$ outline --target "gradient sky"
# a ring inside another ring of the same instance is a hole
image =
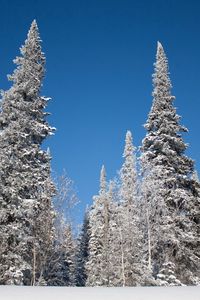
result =
[[[137,1],[131,0],[59,0],[55,1],[39,0],[19,0],[7,1],[0,0],[0,88],[5,89],[10,86],[5,76],[12,72],[14,68],[12,61],[19,52],[19,47],[23,44],[32,20],[36,17],[43,42],[43,50],[46,54],[47,60],[47,71],[42,93],[53,98],[47,110],[53,113],[49,119],[50,124],[58,129],[55,135],[45,143],[50,147],[53,158],[52,163],[52,169],[60,175],[65,168],[70,177],[74,180],[81,201],[80,212],[76,219],[81,220],[82,213],[87,203],[91,203],[92,195],[97,194],[100,168],[103,163],[106,167],[108,178],[112,178],[121,165],[125,134],[128,129],[132,131],[135,145],[139,146],[145,134],[142,124],[144,124],[151,106],[152,79],[153,65],[155,60],[156,44],[158,40],[162,43],[168,57],[173,87],[173,93],[176,97],[175,104],[182,119],[182,123],[189,128],[189,134],[185,135],[185,139],[190,145],[187,152],[196,162],[197,169],[200,169],[199,149],[200,89],[200,1],[166,0]]]

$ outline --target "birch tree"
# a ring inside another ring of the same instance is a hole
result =
[[[76,244],[76,240],[74,237],[74,233],[75,229],[73,217],[75,210],[76,206],[79,202],[75,190],[73,181],[68,177],[65,170],[61,176],[55,176],[54,180],[56,185],[56,194],[53,201],[55,214],[54,223],[55,230],[54,239],[53,245],[52,245],[46,262],[45,267],[44,277],[47,285],[54,286],[75,286],[75,264],[76,262],[75,257],[77,245]]]

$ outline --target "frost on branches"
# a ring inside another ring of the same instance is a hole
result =
[[[108,265],[107,258],[106,254],[108,249],[107,240],[107,227],[108,223],[105,224],[105,220],[108,220],[107,203],[106,191],[107,187],[106,182],[106,175],[104,165],[101,170],[100,183],[100,188],[99,195],[94,196],[94,203],[89,215],[89,233],[90,237],[89,242],[89,256],[88,261],[86,265],[87,275],[87,280],[86,285],[91,286],[97,286],[106,285],[108,281],[108,275],[106,271]]]
[[[54,129],[50,127],[45,119],[48,113],[44,112],[49,99],[39,95],[44,75],[45,58],[40,45],[41,42],[36,21],[33,21],[26,40],[24,46],[21,47],[21,56],[16,58],[13,62],[18,66],[9,78],[13,83],[12,87],[2,95],[0,122],[0,159],[1,163],[0,180],[0,237],[1,241],[0,266],[0,284],[20,284],[31,285],[39,284],[39,280],[44,283],[42,274],[49,247],[51,246],[53,235],[52,227],[53,215],[51,204],[52,195],[54,194],[54,188],[50,176],[50,157],[48,153],[40,148],[46,137],[53,134]]]
[[[120,180],[121,182],[119,194],[120,194],[120,205],[118,211],[118,216],[121,240],[121,246],[123,261],[122,260],[123,280],[123,286],[132,286],[144,284],[145,271],[144,268],[144,256],[142,244],[142,238],[143,238],[139,220],[139,213],[138,204],[137,189],[138,187],[137,178],[136,161],[135,148],[132,141],[132,135],[130,131],[127,131],[126,136],[125,143],[125,147],[123,155],[124,159],[124,162],[120,171]]]
[[[193,166],[193,161],[184,154],[187,147],[183,140],[181,133],[188,130],[179,123],[180,119],[173,104],[175,97],[171,95],[171,84],[168,69],[168,62],[164,51],[162,45],[158,43],[155,67],[155,72],[153,76],[153,83],[154,87],[153,96],[153,104],[145,126],[147,134],[142,143],[142,154],[141,158],[143,178],[143,199],[146,203],[146,207],[147,223],[149,227],[149,234],[148,238],[150,262],[154,276],[158,274],[162,273],[163,267],[170,264],[174,266],[174,275],[182,284],[196,284],[200,274],[200,246],[199,223],[199,196],[197,187],[198,183],[192,178]]]
[[[87,275],[86,268],[86,264],[88,260],[89,252],[88,246],[89,242],[89,215],[88,217],[89,212],[87,211],[86,211],[82,227],[81,232],[78,238],[77,248],[75,261],[76,265],[75,270],[75,280],[76,286],[84,286],[86,285]]]
[[[109,286],[113,284],[112,282],[111,267],[112,269],[110,253],[111,242],[110,221],[112,220],[110,191],[107,191],[106,175],[104,165],[101,170],[100,183],[100,188],[99,195],[94,196],[94,203],[89,214],[89,252],[88,261],[86,264],[87,279],[86,284],[88,286]]]
[[[194,167],[194,162],[184,154],[187,147],[181,134],[189,131],[181,123],[173,103],[175,99],[171,94],[171,85],[168,68],[168,62],[162,45],[158,43],[153,81],[153,104],[145,126],[147,133],[142,143],[141,152],[141,176],[137,175],[136,157],[131,132],[127,131],[123,156],[124,161],[118,178],[107,183],[105,168],[101,169],[99,194],[93,197],[93,205],[87,213],[80,236],[76,240],[73,234],[72,219],[73,207],[77,202],[77,198],[71,189],[71,180],[64,175],[57,187],[57,193],[50,174],[51,152],[42,150],[41,146],[47,137],[54,133],[55,128],[50,127],[45,118],[49,115],[45,111],[49,98],[39,96],[45,71],[45,56],[41,49],[41,42],[36,21],[33,21],[24,45],[21,49],[21,56],[13,60],[17,67],[9,79],[14,83],[10,89],[2,93],[0,118],[0,284],[68,286],[125,286],[152,285],[170,286],[177,285],[200,285],[200,182]],[[54,196],[54,209],[51,203]]]
[[[47,258],[45,271],[44,276],[47,286],[75,286],[75,268],[76,260],[75,256],[77,245],[76,240],[73,233],[73,215],[75,207],[78,202],[77,196],[73,186],[73,182],[67,175],[65,171],[62,176],[55,176],[54,181],[56,185],[56,195],[53,200],[55,213],[54,224],[55,231],[54,236],[54,242],[50,252]]]

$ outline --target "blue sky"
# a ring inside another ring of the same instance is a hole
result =
[[[19,48],[24,42],[28,30],[33,19],[37,20],[43,42],[43,48],[47,58],[47,71],[42,93],[53,98],[48,109],[52,114],[48,121],[57,128],[56,135],[47,141],[53,157],[52,168],[60,175],[65,168],[77,188],[79,197],[82,202],[80,208],[82,212],[85,206],[98,190],[99,173],[102,163],[106,166],[108,178],[112,178],[121,165],[125,134],[128,129],[132,131],[135,145],[139,146],[146,132],[141,125],[145,123],[152,101],[152,82],[151,78],[155,56],[157,39],[162,43],[168,56],[174,95],[176,96],[175,104],[182,119],[182,123],[189,128],[189,133],[184,138],[190,145],[187,153],[196,161],[197,170],[200,169],[199,151],[200,75],[200,1],[160,0],[145,1],[123,0],[60,0],[54,1],[24,0],[12,1],[0,0],[1,13],[0,22],[0,88],[5,89],[10,87],[5,75],[12,72],[14,67],[12,61],[19,52]],[[81,213],[76,218],[81,219]]]

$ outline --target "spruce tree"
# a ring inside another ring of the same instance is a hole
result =
[[[124,161],[124,162],[120,171],[121,187],[121,191],[120,189],[122,199],[126,205],[126,206],[130,205],[131,207],[135,202],[136,204],[137,186],[137,177],[136,164],[135,147],[133,146],[132,135],[130,131],[127,131],[125,141],[125,146],[123,155]]]
[[[73,236],[71,226],[68,224],[62,224],[64,225],[60,228],[59,235],[56,234],[55,240],[47,259],[43,277],[45,281],[48,286],[75,286],[75,262],[76,242]]]
[[[105,286],[116,287],[124,286],[125,266],[126,263],[125,258],[124,244],[123,243],[124,239],[123,225],[122,227],[120,216],[121,208],[119,195],[119,191],[118,180],[115,178],[114,180],[110,180],[108,184],[108,189],[106,195],[106,203],[107,209],[105,209],[106,216],[105,223],[106,232],[105,233],[106,239],[104,239],[105,247],[104,245],[105,253],[105,257],[106,265],[105,272],[107,280]]]
[[[139,220],[139,208],[137,188],[138,188],[137,177],[136,162],[135,147],[133,146],[132,135],[130,131],[127,131],[126,135],[124,153],[123,152],[124,162],[120,171],[121,186],[120,190],[121,206],[118,211],[121,231],[123,258],[123,286],[128,286],[141,285],[144,281],[145,272],[144,272],[142,244],[142,232]]]
[[[109,202],[109,286],[119,287],[121,286],[125,286],[126,281],[125,274],[125,265],[126,261],[125,260],[126,256],[125,253],[126,253],[124,245],[124,239],[125,241],[122,213],[123,209],[120,203],[119,191],[120,187],[120,183],[116,179],[109,182],[108,196]]]
[[[70,225],[66,225],[65,227],[63,239],[63,248],[65,255],[65,263],[68,269],[68,279],[65,283],[66,286],[74,286],[75,284],[75,253],[76,245],[75,241],[73,237],[72,229]]]
[[[89,217],[89,254],[88,261],[86,265],[87,275],[87,279],[86,286],[109,286],[109,250],[109,206],[108,199],[106,178],[105,167],[103,166],[101,170],[100,183],[100,188],[99,195],[94,196],[94,203],[90,212]]]
[[[0,182],[0,236],[1,242],[4,246],[0,258],[0,284],[27,284],[25,285],[35,284],[42,275],[42,270],[49,246],[52,242],[53,238],[53,232],[52,228],[53,218],[53,213],[51,205],[51,200],[55,189],[50,177],[50,157],[48,153],[41,149],[41,145],[47,136],[52,135],[54,130],[47,122],[44,118],[49,114],[43,111],[47,105],[49,98],[39,96],[45,69],[45,58],[41,48],[40,42],[41,42],[36,21],[33,21],[26,40],[24,46],[21,47],[21,57],[17,57],[13,62],[18,66],[9,78],[13,83],[12,87],[3,93],[2,97],[0,119],[0,159],[1,163]]]
[[[177,279],[174,272],[175,265],[173,263],[169,262],[163,264],[163,269],[161,269],[159,274],[157,274],[157,281],[158,281],[160,286],[177,286],[182,285],[180,281],[178,280]]]
[[[86,284],[87,277],[86,270],[86,264],[88,260],[89,252],[88,246],[89,242],[89,219],[88,215],[89,213],[87,210],[84,217],[84,219],[81,232],[78,238],[78,242],[77,249],[76,257],[75,280],[76,286],[85,286]]]
[[[198,192],[191,177],[194,163],[185,153],[187,146],[182,137],[182,133],[188,131],[185,127],[180,124],[180,117],[177,113],[173,103],[175,98],[171,93],[171,82],[169,77],[168,62],[162,45],[158,41],[155,68],[155,72],[153,76],[153,104],[145,126],[147,133],[142,143],[142,153],[141,157],[143,178],[143,184],[147,187],[143,191],[143,198],[145,198],[149,208],[148,215],[150,226],[154,228],[153,241],[150,242],[152,264],[152,268],[155,276],[162,270],[164,265],[171,263],[174,264],[174,269],[175,275],[180,282],[187,284],[195,284],[199,274],[200,259],[199,234],[199,215]],[[153,201],[156,204],[152,205]]]

